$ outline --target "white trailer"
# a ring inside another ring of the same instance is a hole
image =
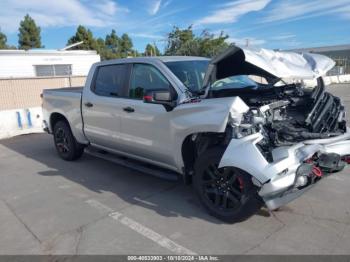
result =
[[[38,49],[36,50],[0,50],[0,78],[35,77],[66,76],[70,75],[75,76],[86,76],[92,64],[100,61],[100,57],[95,51],[87,50],[73,50],[69,51],[63,50],[48,50]]]

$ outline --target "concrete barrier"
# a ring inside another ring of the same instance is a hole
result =
[[[325,85],[335,84],[342,83],[350,83],[350,74],[346,75],[332,76],[327,76],[323,77]],[[315,80],[303,80],[304,84],[308,87],[313,87],[317,85],[317,81]]]
[[[43,132],[42,125],[42,111],[41,107],[31,107],[33,108],[22,109],[18,109],[6,110],[0,111],[0,139],[12,137],[18,135],[33,133],[38,133]]]
[[[341,75],[337,76],[339,77],[339,82],[342,83],[346,83],[350,82],[350,75],[349,74],[347,75]]]

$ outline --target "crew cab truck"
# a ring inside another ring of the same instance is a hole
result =
[[[350,132],[345,123],[345,110],[340,99],[327,92],[321,77],[335,65],[331,59],[321,55],[279,52],[263,49],[253,50],[232,46],[213,60],[197,57],[148,57],[121,59],[100,62],[93,65],[83,88],[44,90],[43,99],[44,129],[53,136],[59,157],[69,161],[79,158],[86,148],[94,148],[135,161],[174,172],[184,177],[184,181],[191,182],[200,200],[210,213],[220,219],[231,222],[243,220],[253,214],[263,204],[272,210],[284,205],[299,196],[327,174],[341,170],[350,160]],[[300,80],[313,79],[317,81],[314,88],[306,88]]]

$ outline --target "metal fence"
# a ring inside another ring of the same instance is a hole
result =
[[[40,95],[44,89],[51,89],[65,87],[70,88],[68,87],[82,86],[85,84],[86,76],[68,76],[64,77],[44,77],[22,78],[0,78],[0,110],[4,110],[35,107],[41,106],[41,100]]]
[[[343,58],[335,57],[330,57],[335,61],[336,65],[327,73],[328,76],[345,75],[350,74],[350,60],[347,58],[341,57]]]

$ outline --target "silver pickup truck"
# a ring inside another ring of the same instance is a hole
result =
[[[253,50],[231,46],[228,50],[212,60],[198,57],[144,57],[104,61],[93,65],[83,88],[44,90],[43,97],[44,129],[53,136],[58,155],[65,160],[75,160],[83,154],[84,150],[96,149],[131,162],[133,166],[146,166],[155,172],[176,173],[182,176],[187,183],[192,183],[201,201],[210,213],[220,219],[231,222],[242,220],[254,214],[264,203],[271,211],[295,199],[326,175],[343,169],[350,159],[350,131],[345,122],[345,111],[340,99],[327,92],[321,77],[334,66],[334,62],[325,56],[304,53],[279,52],[265,49]],[[303,83],[308,79],[315,80],[315,88],[306,88]]]

